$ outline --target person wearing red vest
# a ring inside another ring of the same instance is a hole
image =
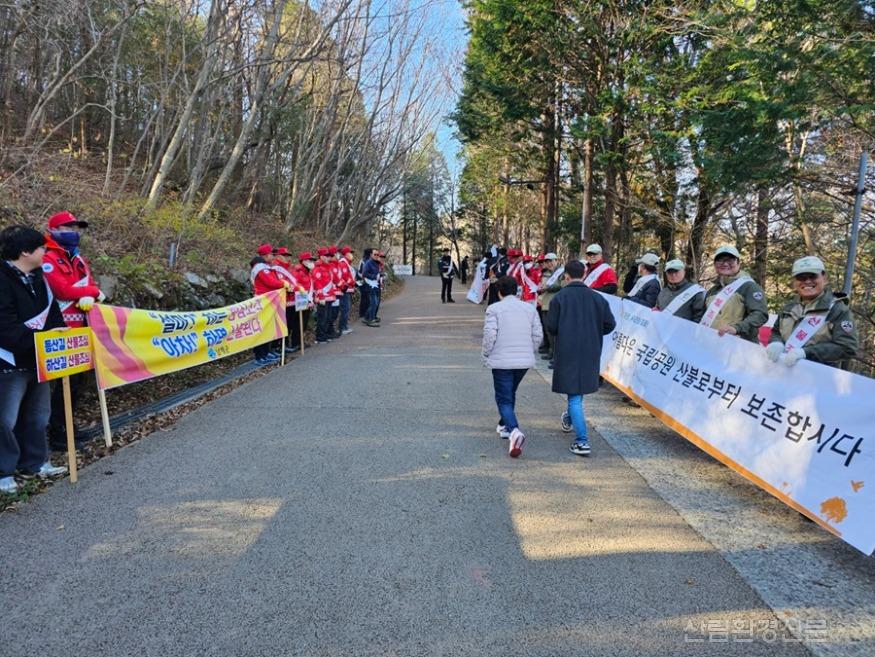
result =
[[[286,282],[291,286],[288,291],[286,302],[286,316],[290,337],[289,342],[285,349],[286,353],[291,354],[299,350],[299,340],[295,340],[292,334],[293,330],[300,334],[298,317],[295,308],[295,293],[307,293],[308,289],[300,283],[294,273],[294,267],[291,262],[291,254],[286,247],[274,248],[274,258],[273,267],[280,279]],[[279,347],[283,345],[280,340]]]
[[[337,297],[337,291],[334,281],[334,275],[328,248],[319,248],[317,252],[319,259],[312,271],[312,277],[314,292],[314,300],[316,304],[316,344],[322,344],[327,343],[336,337],[331,327],[331,307]]]
[[[351,247],[347,245],[340,250],[337,256],[337,261],[341,274],[343,285],[343,293],[340,299],[340,309],[338,326],[338,330],[343,334],[347,334],[353,332],[349,325],[349,317],[352,299],[357,284],[356,271],[352,263],[354,251]]]
[[[258,247],[257,255],[250,263],[251,267],[250,280],[256,296],[272,291],[282,289],[288,289],[292,286],[286,281],[282,280],[274,268],[274,258],[273,247],[269,244],[263,244]],[[274,364],[280,360],[280,354],[271,350],[272,343],[268,342],[255,346],[254,351],[255,363],[259,366]]]
[[[342,336],[338,321],[341,311],[342,300],[345,296],[345,288],[346,284],[342,269],[342,265],[339,261],[341,257],[337,246],[333,245],[328,247],[329,259],[328,263],[331,269],[333,282],[335,287],[335,299],[330,308],[330,323],[329,332],[334,338],[338,338]]]
[[[313,283],[311,272],[315,265],[315,259],[309,251],[299,253],[298,258],[299,263],[293,267],[292,273],[300,286],[308,296],[310,301],[307,309],[302,311],[303,315],[302,319],[305,333],[308,327],[313,303]],[[300,348],[304,337],[301,333],[300,322],[296,319],[290,327],[290,340],[293,347]]]
[[[523,253],[520,249],[509,248],[507,251],[507,256],[509,264],[506,275],[510,276],[516,280],[521,289],[523,286],[523,278],[522,274],[524,265],[523,260]]]
[[[540,281],[540,269],[534,266],[534,258],[530,255],[523,256],[523,266],[520,270],[520,275],[521,299],[525,302],[537,305],[538,292],[538,288]]]
[[[94,280],[87,262],[79,251],[80,231],[88,226],[88,222],[77,219],[71,212],[65,211],[52,215],[48,221],[48,233],[46,237],[46,250],[42,266],[44,277],[60,307],[66,326],[73,328],[86,326],[86,314],[96,302],[103,301],[105,297]],[[51,413],[47,432],[51,450],[66,451],[66,434],[62,385],[60,379],[52,384]],[[78,417],[77,408],[80,400],[84,374],[70,376],[71,400],[74,423]],[[74,424],[74,433],[77,448],[83,446],[86,441]]]
[[[618,279],[614,270],[604,261],[603,256],[602,247],[598,244],[592,244],[587,247],[585,252],[586,268],[584,276],[584,282],[592,289],[607,294],[615,294],[618,287]],[[598,274],[592,274],[598,270]]]

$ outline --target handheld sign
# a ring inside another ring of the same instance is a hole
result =
[[[62,378],[64,409],[67,440],[67,456],[71,483],[76,483],[78,478],[69,376],[93,369],[93,337],[89,327],[78,328],[45,331],[34,333],[37,362],[37,373],[38,381],[43,382]]]
[[[299,292],[295,292],[295,311],[299,312],[307,310],[309,306],[309,295],[305,293]]]

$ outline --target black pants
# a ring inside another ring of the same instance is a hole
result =
[[[467,283],[467,277],[468,279],[467,272],[463,271],[461,274],[461,282],[463,285]]]
[[[339,304],[334,306],[332,301],[332,305],[328,305],[329,313],[329,323],[328,332],[329,336],[333,334],[337,333],[336,323],[340,313],[340,308]]]
[[[271,347],[271,342],[268,342],[255,346],[253,350],[255,359],[262,359],[266,357],[270,351]]]
[[[490,305],[499,301],[497,288],[496,284],[493,283],[489,285],[487,296],[487,305]]]
[[[441,277],[442,287],[441,293],[441,297],[442,301],[452,301],[452,283],[453,279]]]
[[[48,429],[49,440],[58,445],[62,444],[66,447],[66,424],[64,411],[63,390],[62,380],[58,379],[52,382],[51,401],[51,408]],[[81,373],[70,376],[71,409],[74,423],[74,436],[77,431],[76,427],[77,409],[81,395],[86,374]]]
[[[316,307],[316,341],[324,341],[330,337],[329,329],[330,327],[330,305],[318,304]]]
[[[550,337],[545,325],[545,321],[546,313],[542,308],[538,310],[542,328],[543,338],[542,345],[549,348],[551,347]]]
[[[359,314],[360,318],[364,318],[366,315],[370,300],[370,295],[368,291],[368,287],[365,283],[365,285],[359,288],[360,297],[359,310]]]

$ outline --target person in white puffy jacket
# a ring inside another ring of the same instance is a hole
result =
[[[500,301],[489,306],[485,314],[482,354],[486,366],[492,369],[495,397],[500,417],[496,430],[500,437],[509,439],[509,455],[515,458],[521,454],[526,437],[519,427],[515,411],[516,391],[528,369],[535,365],[535,353],[542,341],[542,327],[534,305],[521,301],[516,295],[518,285],[514,277],[504,276],[497,281],[497,290]]]

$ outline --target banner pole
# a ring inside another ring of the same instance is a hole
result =
[[[65,422],[66,428],[67,450],[68,464],[70,479],[70,483],[76,483],[78,479],[77,461],[75,444],[72,407],[70,380],[69,376],[63,376],[62,382]]]
[[[304,345],[305,341],[304,336],[303,310],[299,310],[298,313],[299,317],[300,337],[300,350],[302,356],[304,352]]]
[[[112,440],[110,423],[105,393],[106,392],[98,386],[98,396],[100,408],[102,423],[104,434],[105,447],[112,447]]]
[[[284,335],[282,340],[281,347],[281,366],[285,366],[285,362],[286,344],[287,337],[285,336]]]

